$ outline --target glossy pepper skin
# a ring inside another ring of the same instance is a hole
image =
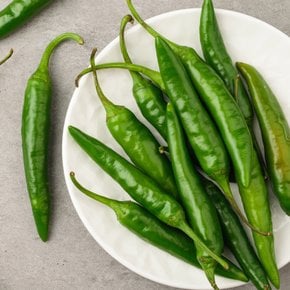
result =
[[[107,198],[92,192],[83,187],[76,179],[73,172],[70,176],[73,183],[81,192],[95,200],[111,208],[115,213],[119,222],[130,231],[145,241],[174,256],[188,263],[189,264],[200,268],[200,265],[196,258],[196,249],[190,238],[180,231],[163,223],[145,209],[134,202],[128,201],[119,201]],[[217,264],[216,273],[221,276],[246,282],[249,280],[241,270],[228,260],[224,258],[230,266],[228,270],[223,269],[220,265]]]
[[[34,15],[38,13],[38,12],[53,0],[12,0],[0,13],[0,39],[8,35],[27,21]]]
[[[96,163],[108,174],[136,201],[160,220],[170,226],[180,229],[185,233],[199,246],[208,252],[211,257],[212,257],[225,268],[228,268],[227,263],[210,250],[191,229],[187,223],[183,209],[179,203],[175,199],[162,189],[150,178],[114,151],[96,139],[84,133],[75,127],[69,126],[69,133],[79,145],[90,157]]]
[[[267,276],[252,246],[242,225],[237,216],[232,209],[230,205],[218,188],[210,182],[204,180],[204,187],[207,193],[211,199],[216,208],[218,212],[223,230],[225,241],[246,274],[254,284],[258,290],[267,290],[271,289],[267,279]]]
[[[205,191],[199,175],[193,166],[189,157],[189,153],[185,144],[184,134],[176,113],[171,103],[167,104],[167,131],[169,151],[175,177],[178,186],[181,204],[185,210],[188,221],[190,225],[208,247],[218,255],[221,255],[223,250],[223,240],[222,233],[216,210],[211,200]],[[214,289],[218,289],[216,285],[214,276],[215,274],[216,262],[205,252],[197,246],[197,258],[207,277],[210,283]]]
[[[39,236],[45,242],[48,238],[49,210],[49,192],[47,176],[47,168],[50,116],[50,111],[52,87],[49,72],[49,63],[50,57],[56,47],[62,42],[69,39],[77,42],[83,45],[83,39],[78,35],[71,33],[66,33],[57,37],[49,44],[44,53],[37,69],[29,79],[26,87],[23,107],[22,120],[22,147],[26,180],[35,222]]]
[[[138,72],[130,71],[133,83],[133,87],[132,92],[138,106],[143,115],[147,120],[150,123],[154,126],[163,138],[166,141],[166,103],[163,97],[162,91],[157,87],[149,80],[145,78]],[[120,46],[123,57],[125,62],[132,65],[131,59],[127,51],[125,40],[124,32],[125,28],[128,23],[133,21],[132,15],[127,15],[122,18],[120,29]]]
[[[158,42],[166,42],[171,48],[180,58],[193,84],[217,125],[230,156],[234,166],[235,172],[240,176],[244,186],[248,186],[250,181],[250,173],[253,150],[252,138],[244,118],[236,102],[232,97],[221,78],[216,74],[214,70],[201,59],[193,48],[178,45],[166,39],[143,21],[133,6],[131,0],[127,0],[127,4],[134,17],[152,36],[159,39]]]
[[[249,187],[244,187],[238,177],[237,180],[240,194],[247,217],[250,223],[265,232],[272,233],[272,221],[267,186],[265,182],[260,164],[256,153],[254,151],[253,160],[253,166],[251,172],[251,181]],[[275,257],[274,240],[273,235],[265,236],[259,234],[255,232],[252,232],[258,256],[272,284],[278,289],[280,285],[280,279]]]
[[[0,65],[4,64],[12,55],[13,53],[13,51],[12,48],[4,59],[0,60]]]
[[[204,0],[200,20],[200,41],[206,62],[217,72],[226,85],[229,91],[235,99],[247,123],[249,129],[253,138],[254,146],[258,154],[259,160],[263,167],[265,178],[267,178],[267,172],[264,160],[253,130],[253,126],[254,112],[247,92],[242,82],[239,78],[239,73],[234,65],[230,56],[227,51],[222,37],[216,17],[212,0]]]
[[[193,88],[189,77],[180,59],[165,41],[158,37],[156,39],[156,49],[159,67],[166,91],[168,96],[176,110],[179,116],[188,139],[199,162],[204,172],[220,186],[232,206],[243,221],[246,224],[254,230],[262,234],[267,234],[262,232],[249,223],[245,217],[241,212],[233,197],[229,183],[229,162],[226,150],[216,128],[207,112],[203,107],[196,93]]]
[[[98,80],[96,71],[94,70],[93,72],[96,91],[103,106],[106,112],[106,123],[110,132],[114,138],[121,146],[135,165],[147,175],[151,177],[157,184],[167,192],[172,194],[175,197],[177,197],[177,190],[171,165],[169,160],[166,156],[159,153],[159,149],[160,145],[148,128],[141,122],[140,122],[132,112],[124,106],[116,105],[107,98],[101,88]],[[91,67],[95,67],[95,62],[94,60],[96,49],[92,51],[91,60]]]
[[[248,85],[252,98],[253,103],[258,119],[261,128],[267,164],[271,181],[273,185],[274,191],[279,201],[282,208],[287,215],[290,215],[290,129],[286,118],[280,105],[271,89],[262,76],[254,67],[244,63],[237,63],[238,69],[244,77]]]

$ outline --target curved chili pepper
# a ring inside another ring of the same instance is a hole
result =
[[[13,54],[13,50],[12,48],[4,59],[0,60],[0,65],[4,64],[12,55]]]
[[[140,110],[145,118],[155,127],[162,137],[166,140],[166,103],[164,100],[162,91],[157,87],[149,80],[145,78],[139,73],[130,71],[133,83],[133,95]],[[132,62],[127,51],[125,41],[124,32],[126,25],[130,22],[132,23],[133,19],[131,15],[127,15],[123,17],[120,28],[120,45],[122,54],[124,59],[126,63],[132,64]]]
[[[241,73],[246,79],[251,95],[262,133],[266,159],[269,170],[271,181],[273,185],[274,191],[279,201],[282,208],[287,215],[290,215],[290,129],[286,118],[280,105],[271,89],[262,76],[255,68],[247,64],[241,63],[237,63],[237,66]]]
[[[223,233],[225,238],[225,243],[227,244],[244,271],[256,287],[257,289],[262,290],[270,290],[271,288],[268,282],[267,277],[263,268],[251,244],[243,227],[238,218],[225,198],[218,188],[210,182],[204,180],[204,186],[206,190],[217,210],[219,215],[221,224],[223,229]]]
[[[251,135],[248,128],[245,120],[236,102],[227,89],[224,83],[211,67],[210,67],[201,59],[193,48],[178,45],[166,39],[142,20],[133,6],[131,0],[126,0],[129,8],[135,19],[154,37],[159,39],[159,43],[166,42],[171,48],[180,58],[188,73],[196,89],[216,123],[222,136],[233,163],[236,174],[240,176],[244,186],[248,186],[250,182],[251,163],[253,151],[253,147]]]
[[[13,0],[2,10],[0,12],[0,39],[6,36],[19,27],[27,21],[34,15],[37,13],[48,4],[53,1],[49,0]]]
[[[155,181],[154,181],[114,151],[96,139],[84,133],[75,127],[69,126],[69,132],[74,139],[79,145],[90,157],[96,163],[108,174],[136,201],[146,208],[149,212],[168,225],[176,228],[182,231],[190,237],[195,243],[195,245],[204,250],[214,259],[226,269],[229,268],[227,264],[222,258],[218,256],[206,246],[196,234],[189,226],[186,220],[184,211],[180,204],[171,196],[156,185]]]
[[[239,78],[237,69],[235,67],[230,56],[227,51],[218,25],[212,0],[204,0],[200,20],[200,40],[204,56],[206,61],[219,75],[225,83],[228,89],[235,98],[247,123],[253,139],[255,149],[256,149],[259,159],[264,171],[265,178],[267,178],[267,172],[265,163],[253,130],[253,124],[254,114],[250,100],[247,92]]]
[[[193,229],[208,247],[218,255],[221,255],[223,250],[223,240],[221,228],[215,208],[211,200],[204,190],[202,183],[198,174],[195,170],[190,159],[188,151],[186,147],[183,132],[177,116],[171,103],[167,105],[166,117],[167,123],[167,131],[169,151],[175,178],[179,191],[181,204],[185,210],[188,221]],[[206,252],[197,246],[197,258],[207,277],[210,283],[214,289],[218,289],[214,278],[216,263]]]
[[[111,208],[115,213],[119,222],[130,231],[132,232],[145,241],[174,256],[186,262],[191,265],[201,268],[200,264],[196,258],[196,249],[190,238],[180,231],[163,223],[145,209],[134,202],[128,201],[119,201],[107,198],[90,191],[85,188],[77,181],[73,172],[69,174],[74,185],[83,193],[93,199]],[[249,280],[242,271],[235,265],[224,257],[222,258],[228,262],[229,270],[226,270],[217,264],[216,273],[221,276],[246,282]]]
[[[93,70],[95,85],[99,98],[106,111],[106,123],[109,130],[113,137],[121,146],[135,165],[147,175],[151,177],[162,188],[167,192],[171,193],[175,197],[177,197],[177,190],[171,165],[167,157],[159,153],[159,149],[160,145],[147,127],[141,122],[137,118],[130,110],[123,106],[116,105],[109,100],[104,94],[98,81],[96,70]],[[94,58],[96,53],[96,49],[94,49],[91,55],[91,67],[95,67]]]
[[[44,52],[38,68],[29,79],[26,87],[23,107],[22,120],[22,147],[26,180],[35,222],[40,238],[45,242],[48,237],[49,209],[49,193],[47,177],[47,156],[48,150],[49,128],[50,123],[49,119],[51,99],[51,83],[48,66],[51,55],[56,47],[62,42],[66,40],[73,40],[83,45],[83,40],[79,35],[72,33],[66,33],[57,37],[49,44]]]

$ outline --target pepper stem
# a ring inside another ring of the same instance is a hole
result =
[[[186,223],[184,223],[180,225],[179,228],[181,230],[189,236],[194,242],[196,246],[208,253],[209,257],[210,256],[225,269],[228,270],[229,268],[229,267],[228,263],[216,254],[205,245],[202,241],[194,232]]]
[[[4,64],[12,55],[13,53],[13,49],[10,49],[9,53],[7,55],[4,59],[0,61],[0,65]]]
[[[115,200],[99,195],[83,187],[77,180],[74,172],[70,172],[70,176],[71,180],[72,181],[76,188],[89,197],[109,207],[114,210],[119,207],[119,202]]]
[[[223,179],[217,182],[225,196],[227,200],[228,200],[236,214],[238,215],[242,222],[248,226],[251,230],[261,235],[266,236],[270,236],[273,234],[270,232],[264,232],[256,228],[255,226],[251,225],[245,216],[241,211],[236,202],[233,196],[229,183],[227,180]]]
[[[125,40],[125,29],[127,24],[129,23],[133,24],[134,22],[134,20],[132,16],[131,15],[128,15],[124,16],[121,22],[120,29],[119,37],[120,39],[120,44],[121,52],[126,63],[128,63],[132,64],[132,61],[128,53]]]
[[[83,45],[84,43],[84,41],[82,37],[77,34],[73,33],[63,33],[55,38],[55,39],[51,41],[45,50],[42,56],[42,58],[39,65],[39,69],[41,70],[45,70],[47,69],[49,65],[49,61],[52,54],[56,47],[66,40],[73,40],[77,42],[78,44]]]
[[[149,78],[152,82],[164,92],[165,92],[165,87],[160,74],[159,72],[140,65],[130,64],[120,62],[117,62],[113,63],[108,63],[96,65],[95,68],[96,70],[103,69],[113,69],[111,68],[125,69],[136,72],[138,72],[144,75]],[[85,69],[76,77],[75,82],[76,87],[80,86],[79,85],[79,80],[85,75],[92,72],[94,70],[90,67]]]

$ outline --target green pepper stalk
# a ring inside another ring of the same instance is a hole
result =
[[[10,49],[9,53],[7,55],[4,59],[0,60],[0,65],[4,64],[13,54],[13,49]]]
[[[65,33],[55,38],[49,45],[44,52],[39,65],[37,69],[28,80],[24,100],[22,118],[22,148],[27,186],[31,202],[32,209],[38,233],[40,237],[43,241],[47,241],[48,237],[49,211],[49,192],[47,176],[48,147],[49,141],[50,113],[52,87],[49,72],[49,60],[55,48],[61,43],[66,40],[73,40],[80,44],[84,43],[82,38],[78,35],[73,33]]]
[[[98,140],[84,133],[75,127],[69,126],[69,133],[79,145],[90,157],[94,161],[122,187],[133,199],[139,203],[152,214],[160,220],[168,225],[176,228],[182,231],[190,237],[195,243],[195,245],[206,251],[209,255],[226,269],[228,269],[228,264],[205,245],[195,232],[191,229],[186,220],[184,211],[180,204],[171,196],[160,188],[154,181],[125,159]]]
[[[177,197],[177,190],[172,169],[170,162],[166,156],[159,154],[159,149],[160,145],[148,128],[141,122],[140,122],[132,112],[124,106],[116,105],[109,100],[105,95],[98,81],[96,70],[93,70],[94,79],[96,91],[103,106],[106,112],[106,123],[110,132],[114,138],[121,146],[135,165],[147,175],[151,177],[155,182],[167,192],[172,194],[175,197]],[[92,52],[90,62],[93,69],[95,66],[95,55],[97,50],[95,48]]]
[[[0,39],[8,35],[16,29],[18,28],[31,18],[32,16],[36,14],[47,5],[53,1],[49,0],[12,0],[0,13]]]
[[[188,221],[192,228],[196,232],[206,245],[218,255],[221,255],[223,250],[223,240],[221,228],[216,210],[211,200],[205,191],[199,175],[193,166],[189,157],[189,153],[187,149],[183,132],[177,115],[171,103],[170,102],[167,106],[166,118],[167,120],[167,131],[169,151],[175,177],[179,191],[181,204],[185,210]],[[214,290],[218,288],[215,282],[215,274],[216,262],[205,252],[197,246],[197,258],[207,277]]]
[[[162,137],[166,140],[166,103],[164,99],[162,91],[157,87],[151,81],[144,77],[139,73],[130,71],[133,83],[132,92],[138,106],[143,115],[147,120],[150,123],[155,127]],[[131,15],[127,15],[122,18],[120,29],[120,46],[123,57],[126,63],[132,64],[131,60],[126,47],[125,38],[124,34],[126,25],[133,22],[133,19]]]
[[[71,171],[70,176],[73,183],[82,193],[112,209],[115,213],[119,222],[130,231],[145,241],[172,255],[177,258],[182,260],[191,265],[200,268],[200,265],[195,255],[196,251],[195,247],[190,238],[180,231],[163,223],[158,219],[147,211],[147,210],[135,203],[130,201],[119,201],[107,198],[90,191],[82,186],[76,179],[75,174]],[[231,262],[224,257],[223,257],[227,262],[229,266],[228,271],[219,265],[217,265],[216,273],[221,276],[246,282],[249,280],[242,271]]]

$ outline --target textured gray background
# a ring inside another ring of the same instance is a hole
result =
[[[58,0],[17,32],[0,42],[0,58],[6,54],[12,46],[15,50],[15,55],[0,69],[0,122],[1,126],[0,159],[0,182],[1,186],[0,203],[0,289],[25,289],[29,290],[50,289],[160,289],[164,290],[170,288],[149,281],[133,273],[111,258],[92,238],[82,224],[73,207],[66,189],[62,170],[61,155],[61,140],[63,124],[67,107],[74,89],[73,80],[77,73],[87,65],[90,51],[94,45],[101,49],[117,35],[121,17],[128,12],[123,0]],[[65,31],[74,31],[79,33],[87,40],[84,48],[72,43],[66,43],[55,54],[52,61],[53,92],[51,160],[50,175],[53,195],[52,200],[52,215],[50,239],[47,243],[41,243],[36,234],[26,191],[22,165],[20,130],[21,114],[24,88],[28,77],[35,69],[44,48],[51,38]],[[257,17],[273,25],[290,36],[290,26],[289,22],[290,4],[289,0],[215,0],[216,7],[235,10]],[[201,0],[163,0],[155,1],[135,0],[136,6],[145,18],[176,9],[195,7],[201,7]],[[281,270],[282,290],[290,289],[290,264]],[[255,288],[248,285],[237,289],[248,290]],[[0,0],[0,8],[9,1]]]

